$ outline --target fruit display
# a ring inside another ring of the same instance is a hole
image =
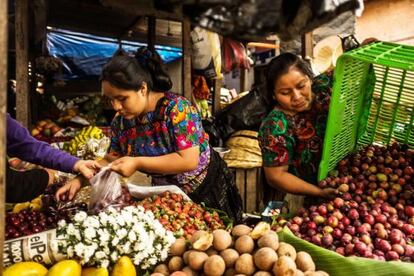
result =
[[[188,238],[198,230],[213,230],[221,228],[225,228],[225,226],[219,215],[216,211],[208,211],[201,206],[191,201],[184,200],[182,195],[168,192],[164,192],[164,193],[147,198],[137,204],[144,207],[145,210],[149,210],[153,212],[155,216],[166,229],[172,231],[178,236],[184,236]]]
[[[42,120],[38,121],[31,131],[31,135],[37,139],[46,142],[50,143],[59,142],[64,142],[69,140],[72,138],[65,136],[61,135],[63,136],[55,135],[62,131],[62,128],[57,125],[56,123],[49,119],[45,119],[47,120]]]
[[[331,201],[299,211],[296,217],[289,221],[288,226],[293,233],[301,238],[346,256],[358,256],[381,260],[400,260],[410,262],[414,261],[414,248],[411,244],[414,238],[414,231],[413,182],[414,172],[413,168],[414,152],[403,145],[393,144],[387,147],[375,146],[369,146],[339,162],[337,171],[331,173],[329,177],[319,183],[320,187],[332,187],[338,190],[338,197]]]
[[[87,210],[87,203],[74,203],[70,202],[64,203],[58,203],[55,198],[54,195],[57,189],[63,185],[63,181],[54,185],[50,185],[45,189],[45,194],[29,202],[17,204],[14,207],[12,212],[6,214],[6,223],[5,236],[6,240],[26,236],[55,228],[59,220],[63,219],[70,221],[73,215],[80,210]]]
[[[87,159],[92,159],[102,155],[106,153],[106,151],[109,146],[109,139],[105,137],[101,129],[95,126],[90,126],[82,129],[70,142],[65,144],[63,148],[65,150],[71,154],[80,158]]]
[[[168,261],[155,267],[151,276],[174,275],[212,275],[216,276],[225,275],[255,275],[259,276],[276,275],[280,276],[289,275],[329,275],[325,272],[321,271],[316,271],[316,267],[312,257],[305,251],[297,252],[293,246],[287,243],[279,242],[278,236],[275,231],[270,230],[270,225],[264,222],[260,222],[254,229],[246,225],[241,224],[236,226],[229,232],[220,228],[211,233],[204,231],[196,231],[188,243],[182,238],[177,239],[170,249],[170,257]]]

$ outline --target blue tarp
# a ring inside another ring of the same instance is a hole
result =
[[[100,75],[103,65],[106,64],[119,47],[119,41],[115,39],[70,31],[65,30],[48,28],[47,39],[47,45],[50,55],[60,58],[63,62],[64,69],[61,78],[66,80],[71,79],[95,79]],[[164,63],[168,63],[182,57],[182,48],[155,45],[156,50],[161,57]],[[122,49],[128,52],[133,52],[139,47],[148,45],[148,44],[129,41],[121,41]]]

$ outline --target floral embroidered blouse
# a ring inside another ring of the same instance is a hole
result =
[[[332,77],[329,75],[320,75],[313,80],[312,90],[314,98],[311,109],[291,116],[284,113],[276,107],[268,114],[262,123],[259,132],[259,142],[262,152],[263,166],[268,167],[289,166],[289,172],[311,183],[317,183],[317,176],[322,150],[332,86]]]
[[[152,175],[153,185],[177,185],[187,193],[191,192],[202,183],[206,175],[210,157],[210,150],[208,142],[208,136],[203,130],[200,117],[196,109],[186,98],[167,92],[164,97],[159,100],[155,111],[147,113],[141,118],[126,119],[121,116],[115,117],[111,125],[112,134],[110,151],[122,156],[159,156],[187,149],[198,145],[200,149],[199,165],[195,170],[175,175]]]

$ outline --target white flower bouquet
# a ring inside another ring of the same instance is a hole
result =
[[[152,212],[145,211],[143,207],[128,206],[121,210],[117,210],[111,207],[107,210],[96,215],[89,215],[82,211],[77,213],[74,217],[72,223],[67,223],[63,220],[58,223],[57,238],[54,249],[70,258],[78,259],[82,265],[94,266],[107,268],[115,264],[118,259],[122,256],[128,256],[138,268],[144,271],[161,262],[167,258],[169,249],[175,240],[173,233],[165,229],[154,216]]]

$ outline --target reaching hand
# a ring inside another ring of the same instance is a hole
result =
[[[337,195],[338,194],[337,189],[331,188],[326,188],[321,190],[321,197],[328,199],[334,199]]]
[[[74,166],[74,171],[80,173],[85,177],[88,179],[92,178],[99,170],[102,166],[96,161],[92,160],[80,160],[76,162]]]
[[[136,171],[138,167],[137,162],[138,159],[135,157],[122,157],[112,162],[110,166],[112,171],[114,171],[120,174],[125,177],[129,177],[130,176]]]
[[[58,190],[55,195],[57,201],[65,201],[72,200],[76,194],[80,189],[82,185],[81,184],[81,180],[78,176],[76,178],[69,180],[65,185],[58,189]]]

